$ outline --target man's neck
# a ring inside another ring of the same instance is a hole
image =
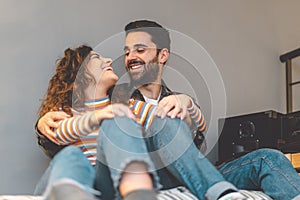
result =
[[[138,89],[141,93],[142,95],[148,97],[146,98],[154,99],[155,99],[155,100],[159,98],[160,93],[161,89],[161,84],[159,83],[150,83],[152,84],[148,84],[140,87]]]

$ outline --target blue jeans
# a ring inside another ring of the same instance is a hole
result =
[[[121,199],[118,191],[119,181],[124,170],[129,163],[137,161],[145,163],[148,167],[148,171],[152,176],[155,189],[160,189],[160,185],[158,181],[158,177],[151,159],[149,156],[147,148],[144,140],[142,127],[134,120],[123,117],[116,117],[112,119],[107,119],[102,122],[98,139],[97,154],[97,159],[95,169],[96,173],[95,188],[100,191],[106,191],[101,194],[101,199]]]
[[[144,142],[140,125],[133,120],[125,118],[116,117],[113,119],[108,119],[103,121],[101,125],[97,148],[98,156],[97,162],[101,161],[106,166],[105,170],[108,171],[101,170],[101,175],[106,179],[100,182],[106,187],[98,191],[104,191],[100,199],[115,199],[114,194],[109,191],[116,191],[117,195],[116,196],[120,199],[118,192],[119,181],[126,166],[133,161],[144,162],[148,167],[149,172],[151,173],[154,181],[154,186],[160,188],[157,175],[151,160],[147,152],[147,148]],[[68,146],[62,150],[54,157],[46,171],[39,182],[35,190],[35,194],[41,194],[54,183],[63,179],[69,179],[75,181],[89,193],[93,194],[97,194],[93,188],[95,180],[95,170],[79,148],[72,146]],[[96,166],[97,171],[100,171]],[[109,182],[104,181],[109,179]]]
[[[227,163],[218,170],[202,155],[192,142],[192,137],[189,128],[186,123],[178,119],[173,119],[167,118],[163,119],[155,118],[148,131],[144,133],[139,125],[131,119],[123,118],[116,118],[111,120],[104,120],[102,123],[98,142],[96,172],[96,178],[92,167],[78,148],[72,147],[68,147],[61,151],[52,161],[45,175],[49,179],[48,183],[52,183],[62,178],[69,178],[75,180],[88,188],[92,188],[93,181],[95,180],[95,188],[103,192],[102,199],[112,199],[119,194],[117,189],[122,172],[128,163],[135,160],[147,163],[152,174],[156,188],[160,188],[155,170],[158,170],[160,181],[164,188],[177,186],[177,184],[171,181],[175,179],[180,183],[186,186],[200,199],[216,199],[220,194],[229,189],[236,190],[235,185],[241,189],[256,190],[261,189],[267,194],[275,199],[291,199],[300,194],[300,178],[290,163],[283,154],[275,150],[263,149],[252,152],[242,157]]]
[[[46,191],[47,187],[51,187],[51,185],[63,179],[67,179],[72,180],[76,182],[80,185],[88,192],[93,194],[97,193],[93,189],[93,185],[95,178],[95,170],[82,152],[78,147],[68,146],[61,150],[51,161],[48,167],[36,187],[34,193],[36,195],[41,195]]]
[[[261,190],[268,195],[274,199],[287,200],[294,199],[297,195],[300,199],[300,177],[295,170],[288,159],[280,152],[276,150],[270,149],[259,149],[227,163],[219,169],[222,174],[226,180],[232,183],[241,189],[254,190]]]
[[[222,175],[218,171],[204,156],[196,147],[193,143],[192,135],[190,129],[186,123],[180,119],[176,119],[164,118],[166,119],[155,118],[147,133],[151,136],[148,141],[149,151],[154,152],[157,168],[164,171],[168,171],[174,176],[194,194],[200,199],[216,199],[224,192],[228,190],[236,190],[236,187],[232,184],[226,181]],[[169,175],[169,173],[160,173],[164,175],[160,177],[162,179]],[[168,181],[171,177],[166,177]]]
[[[175,119],[165,118],[166,119],[155,118],[147,132],[143,133],[141,127],[132,120],[125,118],[116,118],[116,119],[103,121],[99,136],[97,154],[96,171],[95,188],[101,191],[105,191],[105,196],[100,196],[104,199],[113,199],[116,194],[118,197],[117,188],[120,175],[126,163],[133,160],[137,160],[141,159],[154,164],[156,170],[160,170],[159,177],[164,188],[178,186],[171,181],[175,178],[180,182],[185,185],[200,199],[207,197],[210,199],[215,199],[225,191],[231,189],[236,190],[235,186],[225,180],[215,167],[203,156],[193,143],[191,132],[187,124],[179,119]],[[152,164],[148,164],[150,165],[152,170]]]

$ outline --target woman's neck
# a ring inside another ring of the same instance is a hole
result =
[[[108,95],[107,94],[108,89],[102,87],[88,86],[90,87],[86,88],[85,93],[85,99],[88,100],[99,99],[104,98]]]

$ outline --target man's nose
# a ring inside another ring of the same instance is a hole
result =
[[[136,57],[136,52],[137,54],[136,50],[129,50],[126,56],[126,58],[129,60],[137,58]]]

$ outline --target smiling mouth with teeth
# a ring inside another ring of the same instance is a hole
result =
[[[131,69],[136,69],[142,67],[142,65],[137,65],[133,66],[130,66]]]
[[[128,64],[128,68],[130,69],[134,69],[132,70],[137,69],[143,66],[145,63],[141,61],[133,60],[134,61],[130,61]]]

